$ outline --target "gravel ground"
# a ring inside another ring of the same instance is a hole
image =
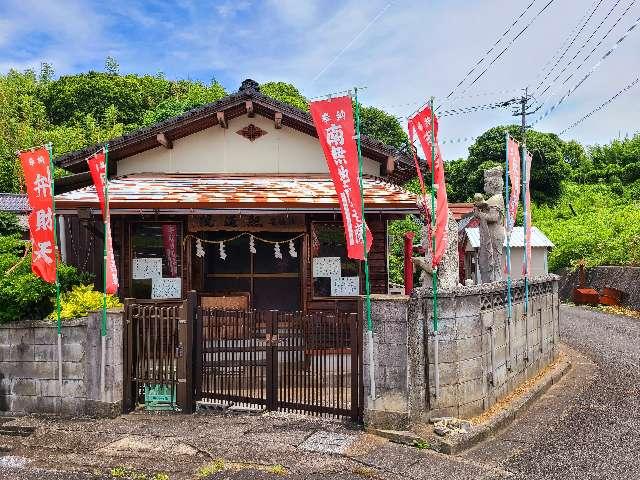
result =
[[[614,479],[619,480],[640,479],[640,320],[611,315],[585,308],[561,306],[561,335],[563,342],[579,352],[570,353],[574,368],[559,384],[551,388],[524,417],[498,436],[466,453],[464,457],[499,465],[518,479]]]
[[[247,465],[240,471],[227,470],[210,476],[211,480],[278,479],[273,473],[252,469],[251,465],[284,465],[288,473],[283,479],[331,479],[354,480],[367,478],[383,480],[418,479],[440,480],[557,479],[640,479],[640,321],[580,308],[562,306],[561,335],[573,367],[558,384],[554,385],[525,413],[503,432],[459,456],[448,456],[429,451],[398,445],[351,428],[342,422],[286,414],[246,415],[157,415],[131,414],[112,420],[72,420],[25,418],[13,420],[14,425],[36,427],[36,433],[26,437],[0,437],[0,471],[0,479],[100,479],[113,467],[122,466],[145,472],[167,472],[172,480],[193,479],[199,468],[215,459]]]

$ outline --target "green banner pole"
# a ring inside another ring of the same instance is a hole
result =
[[[365,276],[365,307],[367,326],[368,355],[369,363],[370,391],[370,395],[372,399],[376,399],[375,371],[373,341],[373,328],[371,314],[370,283],[367,244],[367,238],[365,212],[365,200],[363,180],[363,162],[361,150],[360,113],[360,108],[358,98],[358,90],[356,86],[354,89],[355,95],[355,106],[356,128],[357,147],[359,167],[359,178],[361,198],[363,238],[363,249]]]
[[[56,220],[55,195],[55,167],[52,154],[52,143],[47,143],[46,148],[49,154],[51,182],[52,210],[52,223],[54,242],[55,276],[56,300],[57,337],[58,366],[59,396],[62,396],[62,385],[63,387],[62,372],[63,361],[62,358],[62,336],[61,313],[60,288],[58,273],[58,246]]]
[[[101,326],[101,366],[100,379],[101,391],[104,396],[105,391],[106,349],[107,321],[107,267],[108,269],[107,249],[109,221],[109,209],[108,186],[108,143],[104,145],[105,162],[104,193],[104,209],[103,213],[104,233],[104,240],[103,255],[104,259],[103,268],[103,284],[104,288],[103,297],[103,308]]]
[[[432,264],[435,257],[436,247],[436,230],[437,226],[436,217],[437,212],[436,207],[435,192],[436,188],[435,183],[435,142],[434,125],[435,121],[434,106],[434,97],[430,97],[430,103],[431,127],[430,131],[431,143],[431,202],[432,240]],[[433,305],[433,319],[434,341],[434,363],[435,397],[439,399],[439,389],[440,385],[439,372],[439,349],[438,326],[438,311],[437,290],[438,286],[437,271],[437,265],[433,264],[432,273]],[[436,187],[440,188],[443,186],[439,185]]]

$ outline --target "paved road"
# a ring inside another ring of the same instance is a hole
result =
[[[284,415],[248,416],[168,416],[128,415],[115,420],[85,421],[25,419],[18,422],[38,426],[37,434],[24,438],[0,438],[0,452],[4,447],[18,458],[30,458],[28,466],[23,469],[6,468],[0,455],[0,480],[52,478],[84,480],[105,478],[91,473],[104,473],[116,465],[133,466],[147,472],[168,471],[172,480],[193,478],[198,467],[216,458],[265,465],[284,464],[290,473],[284,477],[250,470],[218,472],[210,479],[326,479],[355,480],[365,478],[396,480],[405,479],[454,480],[543,479],[640,479],[640,320],[603,314],[592,310],[562,306],[561,333],[574,367],[519,419],[496,437],[459,456],[448,456],[390,443],[369,435],[353,431],[340,424],[307,417],[291,418]],[[310,436],[319,431],[357,439],[356,447],[338,455],[304,450]],[[42,469],[71,470],[90,473],[48,472]]]
[[[496,438],[466,453],[464,457],[499,465],[519,479],[640,479],[640,320],[604,314],[590,309],[562,306],[561,335],[563,342],[583,355],[573,354],[574,367],[561,383],[553,388],[519,421]]]

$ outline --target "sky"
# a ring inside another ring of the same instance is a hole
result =
[[[52,64],[57,76],[103,69],[106,56],[113,56],[120,65],[120,73],[163,73],[170,79],[190,78],[208,82],[215,78],[229,91],[236,91],[242,80],[249,77],[261,82],[278,80],[295,84],[308,99],[359,87],[362,104],[378,106],[406,122],[406,118],[432,95],[442,111],[518,98],[527,86],[544,105],[527,119],[537,130],[559,133],[640,76],[640,26],[631,32],[608,58],[592,68],[640,16],[640,2],[633,0],[536,0],[505,36],[501,37],[533,0],[221,0],[209,1],[183,0],[117,0],[100,2],[87,0],[0,0],[0,70],[38,68],[43,61]],[[640,83],[562,137],[590,145],[640,131]],[[445,159],[464,157],[473,138],[495,125],[520,122],[508,107],[441,117],[440,134]],[[547,116],[538,120],[591,70],[592,74]],[[471,76],[446,100],[452,90],[479,61]],[[487,71],[472,85],[468,84],[488,67]],[[529,27],[512,43],[517,34],[530,23]],[[541,95],[548,83],[553,87]],[[486,55],[499,38],[500,42]]]

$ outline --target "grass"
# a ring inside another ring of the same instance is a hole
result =
[[[429,449],[431,448],[431,444],[427,441],[423,439],[417,439],[413,441],[413,446],[418,449],[424,450],[425,449]]]
[[[161,472],[154,473],[149,476],[145,473],[139,472],[133,469],[129,469],[125,467],[120,466],[111,469],[110,472],[112,478],[121,478],[131,480],[169,480],[169,476],[165,473]]]
[[[284,466],[279,464],[273,465],[262,465],[247,463],[226,462],[221,459],[216,459],[216,460],[200,468],[197,473],[197,478],[205,478],[223,470],[231,470],[236,471],[254,469],[270,473],[275,475],[284,476],[288,474],[287,470]]]

